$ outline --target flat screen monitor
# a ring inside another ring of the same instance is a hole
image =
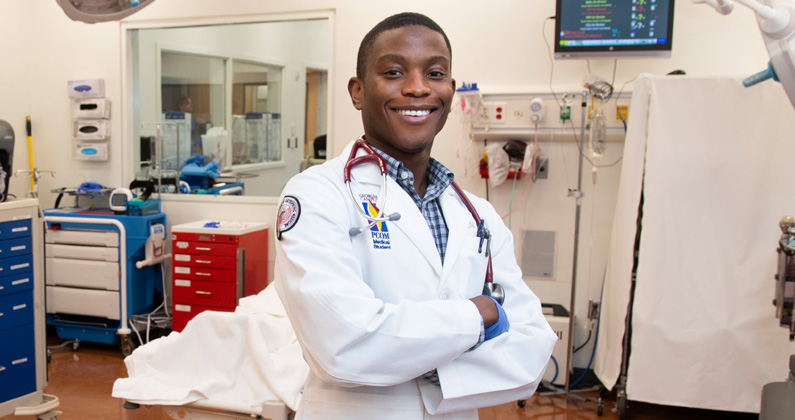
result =
[[[627,58],[670,57],[672,46],[674,0],[556,0],[556,8],[555,59],[602,58],[606,59]]]

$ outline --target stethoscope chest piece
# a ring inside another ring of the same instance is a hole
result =
[[[505,297],[504,289],[500,284],[491,282],[486,282],[484,286],[482,294],[493,298],[501,305],[503,304]]]

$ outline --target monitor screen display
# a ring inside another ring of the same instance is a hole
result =
[[[674,0],[556,0],[555,58],[607,58],[670,57],[672,46]]]

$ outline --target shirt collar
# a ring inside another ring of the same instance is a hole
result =
[[[451,184],[454,179],[454,173],[438,161],[431,157],[427,168],[428,186],[426,194],[426,198],[436,198]],[[377,148],[370,145],[385,161],[387,168],[387,175],[398,183],[401,187],[412,195],[417,193],[413,189],[414,175],[401,161],[394,158]]]

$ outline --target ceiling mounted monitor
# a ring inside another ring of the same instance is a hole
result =
[[[672,48],[674,0],[556,0],[555,49],[555,59],[610,59],[629,58],[670,57]]]

